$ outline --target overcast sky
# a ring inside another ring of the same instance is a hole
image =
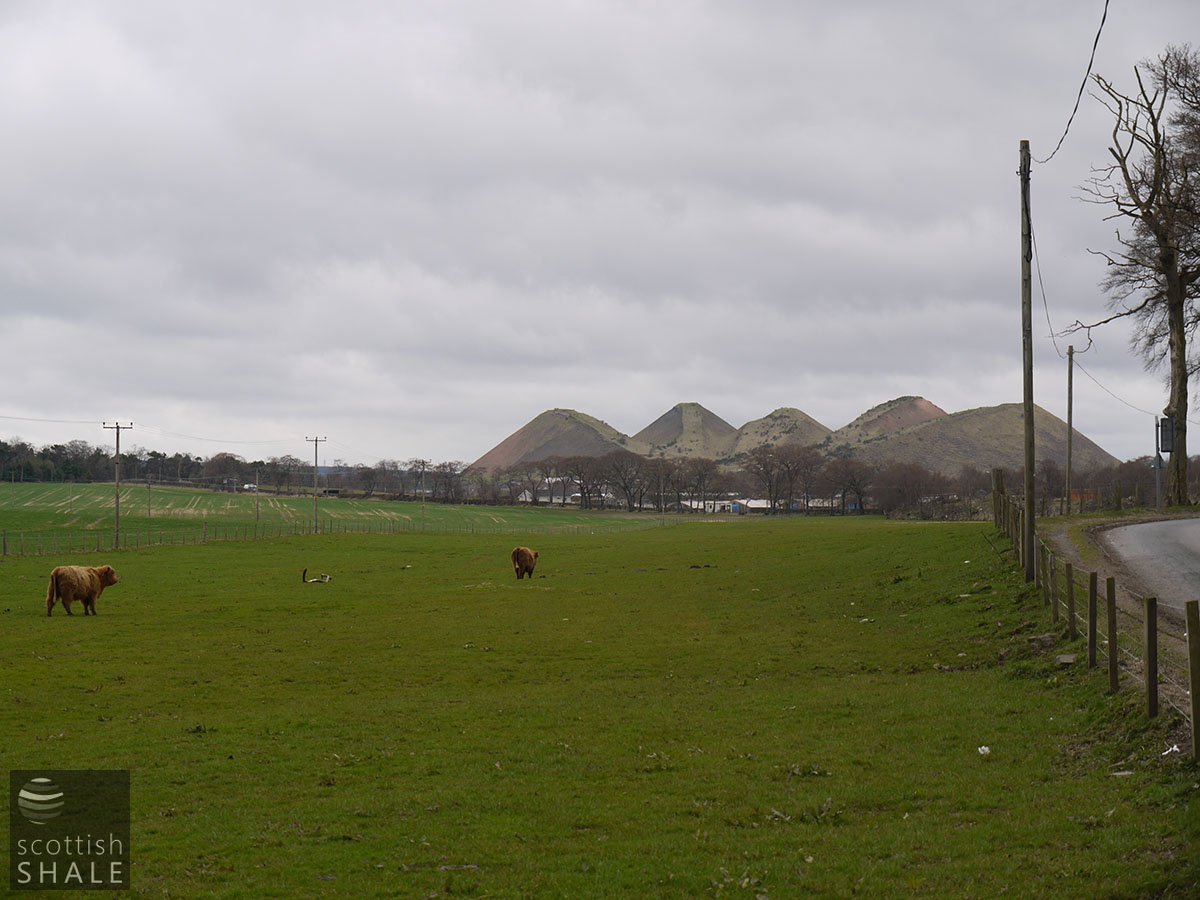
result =
[[[737,427],[782,406],[798,407],[833,429],[895,396],[920,395],[949,412],[1022,400],[1018,142],[1027,138],[1037,159],[1054,150],[1076,98],[1104,6],[1103,0],[1010,3],[567,0],[481,2],[71,2],[4,0],[0,15],[0,439],[113,445],[101,423],[135,423],[122,448],[309,458],[319,435],[322,462],[423,458],[471,462],[537,414],[554,406],[582,410],[632,435],[678,402],[697,401]],[[1035,399],[1066,419],[1066,345],[1086,342],[1049,333],[1106,314],[1097,250],[1115,245],[1103,210],[1077,199],[1093,165],[1103,163],[1112,122],[1086,93],[1062,151],[1032,172],[1032,211],[1047,305],[1035,277]],[[1146,373],[1119,324],[1097,332],[1075,375],[1075,427],[1123,460],[1153,452],[1153,416],[1166,402],[1163,373]],[[1112,0],[1093,69],[1130,88],[1134,64],[1178,41],[1200,43],[1200,3],[1190,0]]]

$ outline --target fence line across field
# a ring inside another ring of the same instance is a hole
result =
[[[1056,627],[1065,614],[1066,638],[1073,642],[1079,638],[1079,624],[1085,627],[1088,669],[1096,668],[1102,652],[1107,666],[1109,693],[1119,691],[1121,668],[1143,682],[1147,715],[1153,718],[1159,713],[1159,703],[1162,698],[1190,724],[1193,758],[1200,761],[1200,600],[1186,601],[1182,619],[1160,607],[1155,597],[1147,597],[1125,587],[1122,591],[1141,612],[1140,616],[1118,603],[1118,587],[1115,577],[1106,577],[1103,593],[1099,585],[1099,572],[1088,571],[1084,582],[1072,563],[1064,561],[1062,574],[1054,548],[1034,532],[1033,546],[1024,546],[1024,510],[1018,501],[1004,493],[999,479],[993,499],[994,526],[1008,535],[1018,561],[1023,567],[1029,553],[1034,555],[1035,586],[1039,591]],[[1082,591],[1087,606],[1081,614],[1077,600]],[[1173,691],[1159,691],[1162,684],[1170,686]]]
[[[1117,643],[1116,659],[1122,657],[1150,671],[1156,671],[1158,684],[1166,683],[1186,696],[1188,688],[1179,678],[1178,674],[1187,670],[1187,656],[1171,649],[1172,645],[1164,645],[1157,639],[1163,634],[1185,644],[1187,636],[1181,624],[1168,614],[1159,614],[1157,598],[1144,596],[1125,587],[1124,592],[1144,610],[1141,618],[1118,604],[1115,608]],[[1081,579],[1071,563],[1066,563],[1060,581],[1056,557],[1052,548],[1043,543],[1047,561],[1043,571],[1048,575],[1044,590],[1049,589],[1052,620],[1056,623],[1064,616],[1069,640],[1075,640],[1081,623],[1091,636],[1087,616],[1081,617],[1077,606],[1070,598],[1085,591],[1090,595],[1093,572],[1087,579]],[[1101,633],[1097,627],[1094,648],[1089,645],[1089,663],[1095,667],[1096,651],[1101,651],[1109,660],[1109,632]],[[1190,712],[1168,696],[1167,702],[1189,719]],[[1147,622],[1151,623],[1151,630],[1147,632]],[[1152,707],[1156,700],[1147,700]]]
[[[586,523],[536,526],[423,524],[417,521],[347,522],[328,520],[316,527],[311,523],[287,523],[248,525],[207,525],[166,529],[122,529],[120,546],[128,550],[145,547],[193,545],[224,541],[253,541],[305,535],[433,533],[490,534],[578,534],[644,530],[678,524],[657,518],[640,522],[622,522],[618,524]],[[0,530],[0,556],[42,556],[69,553],[91,553],[112,551],[112,532],[99,530],[66,531],[59,529],[48,529],[43,531],[16,531]]]

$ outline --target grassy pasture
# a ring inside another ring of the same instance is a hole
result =
[[[202,533],[213,539],[255,533],[273,535],[313,529],[314,499],[247,493],[227,493],[123,483],[121,493],[122,546],[200,541]],[[360,531],[388,532],[411,530],[511,533],[556,530],[649,527],[659,521],[649,516],[554,507],[490,507],[321,497],[317,510],[321,532]],[[116,497],[114,484],[20,484],[0,482],[0,527],[10,554],[21,555],[113,547]]]
[[[732,896],[1192,896],[1200,883],[1197,769],[1164,750],[1172,718],[1150,725],[1135,711],[1136,696],[1104,697],[1101,674],[1055,667],[1027,638],[1049,630],[1040,604],[985,541],[990,525],[899,524],[870,520],[752,520],[661,529],[528,537],[542,555],[536,579],[517,582],[506,555],[525,536],[440,533],[308,536],[283,540],[159,548],[53,562],[114,563],[124,580],[100,599],[98,617],[43,616],[48,559],[0,559],[0,755],[11,768],[129,768],[132,772],[134,893],[173,896]],[[301,584],[301,569],[332,574],[328,584]]]

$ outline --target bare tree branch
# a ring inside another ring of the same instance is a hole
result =
[[[1104,258],[1107,268],[1101,286],[1109,296],[1111,315],[1089,324],[1078,320],[1062,334],[1085,333],[1091,346],[1091,330],[1123,318],[1136,322],[1130,341],[1149,369],[1169,365],[1169,400],[1165,412],[1176,417],[1176,447],[1168,471],[1168,501],[1177,505],[1189,502],[1187,487],[1186,421],[1189,379],[1200,369],[1200,360],[1187,349],[1200,321],[1197,305],[1200,282],[1200,116],[1200,54],[1185,46],[1168,48],[1158,58],[1140,63],[1134,70],[1137,90],[1127,94],[1101,75],[1093,74],[1094,96],[1113,119],[1107,166],[1097,167],[1081,190],[1084,201],[1111,208],[1106,220],[1119,219],[1130,223],[1127,233],[1116,232],[1117,251],[1089,251]]]

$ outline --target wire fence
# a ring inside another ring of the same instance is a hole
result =
[[[468,523],[456,524],[441,522],[425,524],[409,520],[357,521],[329,520],[317,523],[219,524],[202,523],[196,526],[154,529],[122,529],[119,535],[112,530],[88,529],[0,530],[0,557],[50,556],[77,553],[95,553],[123,549],[196,545],[217,542],[265,540],[299,536],[343,534],[375,535],[420,533],[461,534],[588,534],[646,530],[675,524],[673,520],[655,517],[646,519],[574,524],[518,525]]]
[[[1120,584],[1111,576],[1106,578],[1102,590],[1098,572],[1082,571],[1059,559],[1055,546],[1039,539],[1040,576],[1038,582],[1049,606],[1052,620],[1065,624],[1070,640],[1081,634],[1088,637],[1089,666],[1096,667],[1098,657],[1115,658],[1120,669],[1144,682],[1147,675],[1147,634],[1152,634],[1155,641],[1158,697],[1189,720],[1187,673],[1189,669],[1186,626],[1180,613],[1157,603],[1157,598],[1148,597]],[[1109,591],[1116,595],[1112,611],[1116,622],[1111,632],[1107,625]],[[1116,656],[1110,657],[1110,640],[1115,631]]]
[[[996,494],[993,506],[996,527],[1007,533],[1025,571],[1034,570],[1034,581],[1055,626],[1070,642],[1086,635],[1088,669],[1097,668],[1102,657],[1108,670],[1108,690],[1115,694],[1121,689],[1122,675],[1142,685],[1148,716],[1158,716],[1160,701],[1177,711],[1190,726],[1193,758],[1200,759],[1200,713],[1197,702],[1200,692],[1200,602],[1191,599],[1182,610],[1157,603],[1157,598],[1144,596],[1110,575],[1101,580],[1101,572],[1078,568],[1051,543],[1035,532],[1031,546],[1026,547],[1025,511],[1019,503],[1006,494]]]

